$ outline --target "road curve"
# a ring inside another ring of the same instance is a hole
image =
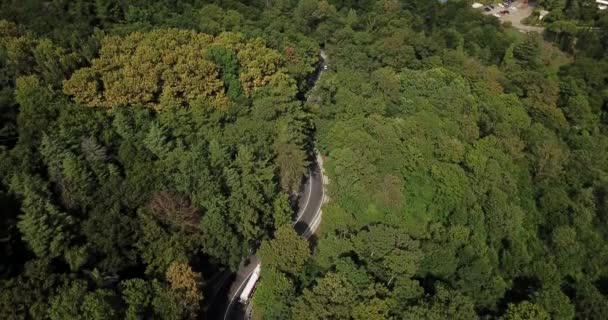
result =
[[[321,208],[325,195],[322,169],[318,161],[315,161],[313,167],[310,172],[305,191],[302,197],[300,197],[301,201],[299,207],[301,209],[298,215],[298,219],[294,224],[294,228],[298,234],[302,235],[304,238],[309,239],[319,225],[321,214]]]
[[[319,154],[315,151],[315,160],[310,167],[307,179],[300,192],[298,203],[298,208],[293,225],[297,233],[307,239],[311,237],[319,226],[321,219],[321,208],[325,199],[324,178],[322,165],[322,161]],[[247,318],[246,313],[247,306],[244,306],[238,303],[238,298],[247,281],[260,261],[255,255],[251,255],[242,261],[239,267],[233,282],[227,294],[228,300],[225,306],[222,306],[223,314],[214,316],[213,319],[233,320],[234,319],[242,320]],[[318,66],[318,71],[313,80],[315,84],[309,92],[314,92],[318,82],[327,65],[327,56],[322,49],[320,53],[322,63]]]
[[[321,209],[325,193],[324,189],[322,172],[320,166],[315,162],[309,172],[309,176],[302,189],[298,205],[299,209],[296,215],[296,221],[293,222],[294,228],[298,234],[302,235],[306,239],[310,238],[320,223]],[[222,318],[223,320],[241,319],[245,318],[243,312],[242,307],[238,301],[239,296],[247,281],[252,274],[254,270],[260,262],[258,257],[253,255],[243,261],[240,265],[228,294],[229,300]]]

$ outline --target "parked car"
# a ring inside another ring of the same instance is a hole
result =
[[[503,15],[505,15],[510,14],[509,10],[505,10],[498,12]]]
[[[492,10],[490,7],[485,7],[484,10],[486,12],[488,12]]]

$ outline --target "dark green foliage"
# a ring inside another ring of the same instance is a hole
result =
[[[241,98],[243,94],[240,82],[238,77],[239,73],[238,61],[234,52],[222,47],[212,47],[208,49],[207,53],[210,59],[220,66],[221,74],[222,79],[226,88],[226,95],[233,100],[237,101]]]
[[[87,292],[87,285],[82,281],[76,281],[66,286],[59,288],[58,294],[50,299],[50,308],[48,312],[49,318],[53,320],[66,319],[80,319],[83,317],[87,319],[97,320],[106,319],[119,319],[118,314],[116,314],[116,307],[111,304],[117,301],[110,290],[98,289],[92,292]]]
[[[544,36],[522,35],[473,10],[466,1],[275,0],[229,1],[11,0],[0,2],[0,315],[9,319],[192,319],[216,288],[208,281],[224,270],[235,270],[251,248],[259,248],[263,274],[253,299],[254,315],[266,319],[604,319],[608,313],[606,281],[608,277],[608,112],[608,17],[587,0],[544,0],[538,4],[551,9]],[[323,222],[312,247],[291,229],[292,199],[308,171],[313,135],[325,161],[329,202],[323,209]],[[321,47],[329,56],[327,69],[312,90]],[[80,105],[63,92],[78,96],[90,106]],[[192,80],[201,71],[207,82]]]
[[[202,270],[196,285],[224,270],[234,270],[253,245],[273,236],[278,227],[290,228],[292,211],[289,193],[297,189],[306,170],[309,133],[308,117],[297,97],[297,87],[303,87],[317,60],[318,48],[313,40],[301,34],[288,38],[260,38],[255,27],[243,33],[227,33],[217,39],[223,45],[210,46],[206,52],[191,52],[208,62],[226,99],[222,109],[201,95],[184,104],[160,97],[163,113],[135,104],[107,110],[79,105],[62,93],[65,81],[103,55],[115,63],[120,53],[106,49],[114,42],[139,35],[130,32],[158,30],[144,34],[169,45],[182,30],[168,31],[161,26],[202,28],[209,6],[188,1],[100,1],[58,1],[45,3],[33,0],[20,3],[11,1],[0,4],[1,17],[18,23],[0,20],[0,157],[2,216],[0,243],[3,257],[0,267],[0,313],[10,318],[93,319],[137,319],[153,316],[165,320],[197,317],[201,291],[195,289],[185,305],[178,283],[169,283],[165,272],[174,262],[188,263],[196,270]],[[236,29],[244,28],[241,13],[216,7],[223,25]],[[298,49],[283,63],[282,53],[288,45]],[[109,84],[112,77],[110,69],[95,74]],[[190,35],[203,41],[212,37],[191,31]],[[112,99],[125,99],[123,86]],[[172,64],[171,58],[156,63]],[[45,20],[33,17],[44,12]],[[181,84],[192,80],[176,79]],[[242,83],[248,83],[247,95]]]

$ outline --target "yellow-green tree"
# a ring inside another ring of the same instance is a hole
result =
[[[198,98],[205,98],[214,106],[221,109],[229,105],[229,98],[226,93],[231,88],[226,83],[226,68],[209,54],[209,49],[225,48],[227,56],[231,54],[238,60],[238,66],[233,66],[229,72],[234,72],[238,69],[241,86],[247,95],[277,79],[284,79],[283,59],[277,51],[267,48],[262,40],[258,39],[247,41],[242,34],[221,34],[217,37],[192,31],[172,29],[160,29],[147,33],[135,32],[123,37],[119,36],[107,36],[102,40],[99,57],[93,60],[91,66],[77,70],[70,79],[64,82],[64,92],[73,97],[76,102],[90,106],[112,108],[131,105],[143,105],[160,110],[173,105],[186,105]]]
[[[178,301],[189,313],[192,318],[195,318],[199,308],[199,304],[202,299],[202,293],[199,287],[199,282],[201,281],[201,277],[200,273],[194,272],[188,264],[186,263],[173,262],[166,271],[166,277],[170,285],[170,289],[176,297]]]

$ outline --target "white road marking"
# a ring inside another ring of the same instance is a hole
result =
[[[303,214],[306,210],[309,204],[312,191],[313,180],[312,173],[309,169],[309,187],[307,199],[304,207],[299,214],[296,221],[291,224],[295,225],[300,220]],[[240,285],[235,292],[228,305],[224,316],[224,320],[226,320],[229,312],[236,296],[243,286],[247,281],[255,270],[255,266],[254,269],[247,276]],[[318,211],[317,209],[317,215],[319,211],[321,206],[320,204]],[[309,238],[306,235],[305,238]],[[321,203],[322,205],[322,200]]]
[[[314,219],[313,217],[313,222],[319,219],[319,213],[324,202],[325,198],[325,177],[322,169],[319,163],[319,168],[321,173],[322,181],[322,197],[318,208]],[[307,207],[309,203],[312,190],[312,183],[313,179],[310,169],[308,174],[310,175],[309,182],[309,193],[307,197],[306,203],[303,210],[298,214],[296,221],[291,224],[294,225],[300,220]],[[255,266],[254,268],[244,280],[241,284],[237,289],[235,293],[231,299],[227,308],[224,316],[224,320],[226,320],[232,304],[236,295],[241,289],[255,270]],[[326,65],[327,57],[322,49],[320,54],[321,54],[323,61],[324,65]],[[323,73],[323,70],[321,70],[318,77],[315,82],[315,85],[312,90],[316,88],[317,84],[316,82],[320,79]],[[306,233],[310,233],[310,230],[304,232],[304,236],[307,240],[310,235],[306,236]],[[307,227],[310,229],[310,226]]]
[[[303,235],[307,240],[314,232],[315,231],[311,229],[315,223],[315,222],[320,221],[320,212],[325,199],[325,186],[322,182],[322,196],[320,202],[319,201],[319,206],[315,214],[315,217],[311,223],[312,224],[308,226],[307,232],[306,230]]]
[[[312,180],[313,180],[311,171],[309,169],[309,189],[307,199],[304,207],[300,212],[297,217],[295,222],[292,223],[292,225],[295,225],[300,220],[306,209],[309,203],[310,198],[312,191]]]

